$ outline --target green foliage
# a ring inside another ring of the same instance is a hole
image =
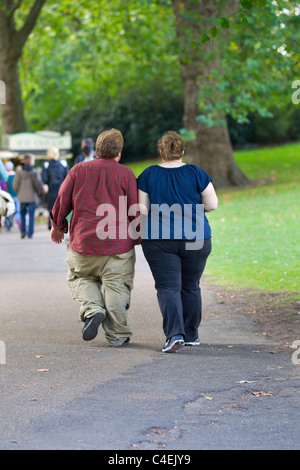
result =
[[[222,18],[224,17],[220,18],[219,23],[220,27],[223,29],[229,29],[230,27],[230,22],[229,18]]]
[[[184,142],[188,142],[189,141],[194,140],[196,139],[196,135],[194,131],[192,130],[187,130],[183,128],[179,130],[182,138]]]
[[[101,100],[100,96],[95,95],[89,104],[71,116],[66,111],[56,123],[56,128],[61,131],[68,130],[72,133],[73,139],[75,156],[79,151],[82,137],[91,137],[95,140],[102,131],[113,127],[119,129],[123,134],[125,143],[121,159],[126,162],[155,156],[157,152],[157,141],[163,133],[169,130],[175,130],[179,131],[182,126],[183,104],[182,96],[172,91],[163,89],[156,83],[149,83],[147,89],[138,87],[133,90],[128,90],[117,99],[115,98],[105,105],[98,107],[94,103]]]
[[[279,7],[279,2],[270,2],[264,9],[250,8],[250,1],[247,11],[238,11],[235,21],[231,21],[230,33],[224,41],[224,33],[219,30],[217,34],[213,28],[214,39],[210,34],[211,50],[218,48],[221,56],[221,66],[216,68],[211,74],[211,82],[202,84],[198,102],[200,111],[199,120],[208,126],[220,124],[218,114],[230,115],[241,124],[248,122],[249,113],[256,113],[267,118],[272,118],[271,110],[277,109],[283,112],[287,104],[291,102],[291,85],[299,70],[299,48],[295,47],[300,38],[300,18],[299,9],[295,8],[292,2],[286,1],[283,6]],[[264,7],[264,2],[257,2],[257,6]],[[221,18],[216,28],[220,30],[220,24]],[[248,2],[242,2],[245,9]],[[226,26],[226,21],[221,25]]]
[[[253,8],[253,6],[254,6],[252,1],[250,0],[240,0],[240,3],[243,9],[249,10]]]
[[[46,4],[39,23],[30,38],[22,58],[20,67],[24,101],[30,127],[38,129],[51,126],[62,116],[67,117],[90,106],[93,101],[93,111],[106,112],[107,107],[114,101],[119,102],[121,96],[134,89],[145,90],[154,82],[160,83],[163,89],[181,91],[180,67],[174,45],[175,32],[172,11],[168,8],[136,1],[125,2],[117,1],[110,2],[89,0],[89,2],[65,0],[59,3],[55,2]]]
[[[267,0],[240,0],[240,4],[241,8],[236,11],[232,11],[228,17],[223,17],[219,18],[218,23],[214,27],[209,30],[209,35],[213,38],[217,36],[218,32],[218,28],[225,29],[230,29],[231,25],[231,20],[235,15],[239,15],[240,19],[241,19],[243,24],[248,25],[247,15],[246,17],[247,10],[250,10],[255,7],[261,8],[265,8],[267,4]],[[201,40],[202,44],[209,41],[209,37],[207,33],[203,33]]]
[[[210,36],[213,38],[217,36],[218,32],[218,31],[217,27],[214,27],[210,29],[209,32]]]
[[[247,122],[240,123],[232,118],[232,116],[227,116],[227,123],[232,145],[236,148],[242,148],[254,146],[271,145],[289,142],[300,141],[300,130],[299,126],[300,118],[300,107],[289,103],[284,106],[270,108],[271,117],[266,118],[257,113],[250,113],[247,117]]]
[[[54,128],[65,128],[70,124],[75,131],[75,139],[80,140],[79,132],[82,116],[97,116],[99,127],[111,124],[116,117],[121,121],[119,109],[131,110],[127,116],[123,115],[123,128],[127,118],[133,130],[133,117],[142,123],[146,107],[153,107],[150,90],[155,82],[160,102],[169,101],[171,94],[176,102],[174,116],[177,128],[182,128],[178,114],[182,106],[182,89],[179,53],[176,44],[175,24],[170,1],[150,0],[124,2],[115,0],[108,3],[103,0],[64,0],[60,2],[47,2],[35,30],[30,36],[20,62],[20,73],[27,120],[31,129]],[[221,63],[211,74],[211,82],[202,83],[198,101],[199,109],[198,121],[208,126],[224,123],[218,116],[230,116],[238,130],[238,140],[244,131],[248,134],[251,128],[255,127],[255,138],[251,137],[251,142],[269,142],[272,121],[277,128],[274,139],[296,138],[296,130],[291,131],[291,118],[285,119],[287,104],[291,102],[291,84],[299,72],[299,49],[295,46],[299,41],[299,13],[292,1],[278,2],[253,1],[243,2],[240,9],[227,18],[211,19],[212,26],[203,37],[204,46],[187,38],[184,47],[190,44],[192,49],[202,54],[203,62],[209,60],[215,48],[220,49]],[[24,0],[16,13],[17,27],[21,24],[33,1]],[[142,147],[138,144],[134,153],[149,154],[149,146]],[[166,127],[166,115],[161,125],[154,124],[160,131]],[[199,20],[190,14],[191,26]],[[182,131],[185,140],[193,136]],[[133,108],[135,98],[141,106]],[[258,120],[258,114],[268,120]],[[250,116],[256,116],[254,124]],[[250,142],[247,136],[243,142]],[[261,128],[258,132],[258,122]]]
[[[273,144],[285,142],[300,141],[300,130],[299,126],[300,118],[300,106],[290,105],[282,108],[271,108],[272,117],[267,119],[257,115],[252,118],[252,123],[254,130],[254,135],[252,141],[261,144],[268,144],[273,143]]]

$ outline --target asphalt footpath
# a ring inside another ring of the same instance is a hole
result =
[[[79,320],[79,304],[71,298],[66,281],[66,244],[58,245],[52,244],[46,223],[37,224],[33,239],[21,239],[17,228],[8,234],[3,228],[0,238],[0,450],[108,450],[115,459],[116,451],[128,451],[132,457],[140,451],[168,452],[210,450],[299,450],[299,427],[300,369],[295,350],[288,351],[266,337],[248,315],[244,315],[227,302],[221,304],[215,290],[204,281],[201,285],[203,297],[203,319],[200,330],[200,346],[183,348],[173,355],[160,352],[165,340],[152,277],[139,245],[136,249],[137,256],[135,282],[129,314],[134,333],[129,344],[118,348],[109,347],[101,327],[94,341],[84,342],[81,337],[82,324]]]

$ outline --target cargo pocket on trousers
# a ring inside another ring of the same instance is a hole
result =
[[[76,300],[78,295],[78,277],[73,273],[69,273],[68,278],[67,276],[67,281],[70,293],[73,299]]]
[[[130,308],[131,292],[133,288],[133,281],[127,280],[124,283],[125,288],[127,292],[128,298],[127,302],[125,306],[125,309],[128,310]]]

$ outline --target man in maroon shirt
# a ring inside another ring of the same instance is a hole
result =
[[[84,323],[82,338],[87,341],[94,339],[98,333],[98,329],[101,323],[108,343],[113,346],[119,346],[128,343],[132,334],[132,329],[128,322],[127,312],[129,307],[134,274],[136,237],[130,236],[130,224],[136,217],[128,214],[129,207],[137,207],[137,188],[136,179],[132,171],[119,163],[123,146],[123,137],[119,131],[114,129],[100,133],[96,143],[97,156],[94,160],[77,164],[69,172],[61,186],[54,206],[50,214],[52,225],[51,238],[54,243],[61,243],[68,230],[67,216],[73,211],[69,231],[69,243],[67,255],[68,273],[68,284],[72,297],[80,303],[80,318]]]

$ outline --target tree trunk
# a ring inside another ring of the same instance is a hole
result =
[[[5,83],[6,93],[6,104],[2,104],[2,131],[7,134],[12,134],[25,131],[27,127],[25,119],[19,78],[18,67],[18,63],[16,60],[4,59],[0,67],[0,78]]]
[[[184,125],[185,129],[194,131],[196,138],[188,143],[186,151],[186,161],[201,167],[212,177],[215,187],[233,186],[246,184],[248,180],[238,167],[234,158],[227,125],[223,124],[208,127],[196,120],[200,113],[198,103],[201,84],[212,83],[212,70],[220,70],[220,52],[215,39],[213,48],[209,43],[201,45],[201,36],[211,28],[215,26],[219,17],[235,11],[236,0],[225,0],[221,2],[217,0],[172,0],[173,9],[176,20],[177,37],[181,48],[181,62],[184,97]],[[214,100],[221,99],[220,93],[216,91],[213,97],[207,98],[208,103],[214,104]],[[225,116],[219,115],[216,119],[225,121]],[[221,35],[226,33],[222,31]]]
[[[22,4],[22,0],[6,0],[5,5],[0,10],[0,78],[5,84],[6,95],[5,104],[2,104],[2,129],[4,133],[11,134],[26,131],[26,123],[23,106],[21,89],[18,70],[18,62],[22,54],[23,49],[29,35],[33,29],[40,14],[42,8],[47,0],[35,0],[21,28],[17,31],[15,27],[14,15],[17,10]]]

